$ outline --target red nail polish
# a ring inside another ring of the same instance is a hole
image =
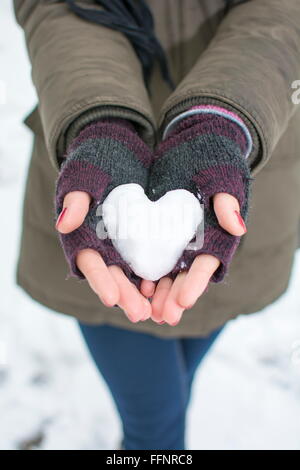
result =
[[[236,214],[239,222],[242,227],[243,228],[245,233],[247,232],[247,229],[244,221],[242,217],[238,211],[235,211]]]
[[[158,322],[158,324],[164,324],[166,322],[164,321],[160,321],[162,322]]]
[[[58,226],[61,222],[64,216],[67,209],[67,207],[65,207],[61,212],[57,220],[55,227],[57,228]]]

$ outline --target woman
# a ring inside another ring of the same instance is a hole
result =
[[[185,449],[185,420],[194,374],[205,354],[228,321],[242,314],[257,312],[278,298],[287,289],[298,236],[300,182],[299,135],[300,115],[292,99],[292,84],[300,75],[300,8],[297,0],[291,0],[288,6],[280,0],[225,1],[221,0],[166,0],[94,2],[15,0],[16,19],[24,29],[39,103],[25,121],[34,133],[34,145],[25,194],[23,228],[17,274],[17,283],[36,300],[56,311],[75,318],[98,369],[108,384],[120,415],[124,432],[123,449]],[[139,183],[154,200],[172,189],[184,188],[194,193],[202,192],[206,225],[203,248],[192,254],[186,250],[172,271],[156,283],[138,278],[110,243],[95,237],[96,209],[114,187],[129,182]]]

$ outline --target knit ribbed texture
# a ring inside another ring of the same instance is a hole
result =
[[[157,200],[168,191],[181,188],[191,191],[199,199],[199,192],[202,196],[201,201],[204,206],[204,243],[202,248],[198,250],[185,250],[173,270],[169,274],[173,279],[178,272],[189,268],[196,256],[202,253],[207,253],[215,256],[222,262],[211,278],[211,282],[222,282],[227,272],[232,258],[239,244],[241,237],[231,235],[220,226],[214,212],[212,197],[216,193],[225,192],[235,196],[239,202],[241,215],[247,221],[250,193],[251,179],[249,166],[245,158],[248,146],[247,137],[239,124],[215,113],[199,113],[180,121],[170,133],[167,138],[160,143],[154,155],[154,160],[151,170],[148,191],[149,197],[153,200]]]
[[[164,140],[175,128],[181,120],[191,116],[199,113],[210,114],[215,114],[226,118],[238,124],[241,128],[244,133],[245,138],[247,142],[247,146],[244,155],[245,158],[248,158],[253,148],[253,144],[252,137],[245,123],[241,117],[237,114],[223,107],[209,104],[211,105],[201,105],[193,106],[186,111],[176,116],[168,125],[164,131],[163,136]]]
[[[166,114],[163,122],[159,130],[159,139],[162,140],[169,123],[181,114],[187,111],[191,111],[192,108],[200,106],[216,106],[227,110],[233,113],[243,121],[251,135],[252,149],[247,161],[252,171],[260,164],[263,156],[262,145],[261,140],[256,128],[248,117],[235,106],[225,102],[221,99],[214,98],[210,96],[192,95],[173,106]]]
[[[114,264],[120,266],[126,275],[135,285],[139,286],[140,280],[115,249],[109,238],[102,239],[97,236],[97,227],[101,219],[98,209],[110,191],[121,184],[136,183],[146,188],[148,177],[148,170],[152,161],[152,154],[149,148],[140,138],[135,128],[129,121],[119,118],[105,118],[100,121],[94,122],[85,127],[69,146],[56,183],[55,205],[57,217],[61,211],[65,195],[72,191],[86,191],[92,198],[89,211],[83,224],[77,229],[68,234],[59,234],[60,241],[70,268],[69,277],[75,277],[79,279],[86,279],[76,264],[76,257],[79,251],[85,248],[91,248],[100,253],[107,266]]]

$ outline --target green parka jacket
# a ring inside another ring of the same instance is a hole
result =
[[[155,32],[166,52],[176,89],[171,91],[162,78],[157,64],[151,78],[151,97],[144,85],[141,65],[130,42],[123,33],[81,19],[71,12],[64,1],[50,0],[14,0],[15,15],[24,32],[32,69],[32,79],[37,91],[38,105],[24,120],[33,131],[34,141],[24,200],[23,225],[16,275],[17,282],[32,298],[54,310],[93,324],[106,323],[163,337],[188,336],[203,336],[239,315],[259,311],[279,297],[287,289],[297,243],[300,214],[300,115],[298,103],[300,72],[300,0],[250,0],[235,7],[225,14],[225,0],[147,0],[155,21]],[[98,116],[117,115],[132,119],[138,124],[141,137],[154,149],[165,127],[172,118],[194,104],[213,101],[231,107],[247,121],[255,143],[252,159],[253,192],[247,232],[238,248],[225,281],[219,284],[212,284],[191,310],[185,311],[178,326],[159,325],[151,321],[131,323],[120,308],[106,308],[86,282],[72,278],[66,279],[68,269],[54,225],[54,188],[59,169],[59,162],[68,142],[86,122]]]

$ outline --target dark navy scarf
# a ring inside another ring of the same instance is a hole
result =
[[[94,0],[94,3],[102,6],[105,10],[100,10],[80,7],[75,0],[65,0],[72,11],[79,16],[85,19],[123,32],[130,41],[142,65],[144,80],[149,91],[149,82],[155,59],[159,62],[161,73],[163,78],[173,90],[176,88],[170,73],[166,56],[162,46],[156,37],[154,31],[154,20],[150,9],[144,0]],[[249,0],[225,0],[225,14],[232,7]]]

